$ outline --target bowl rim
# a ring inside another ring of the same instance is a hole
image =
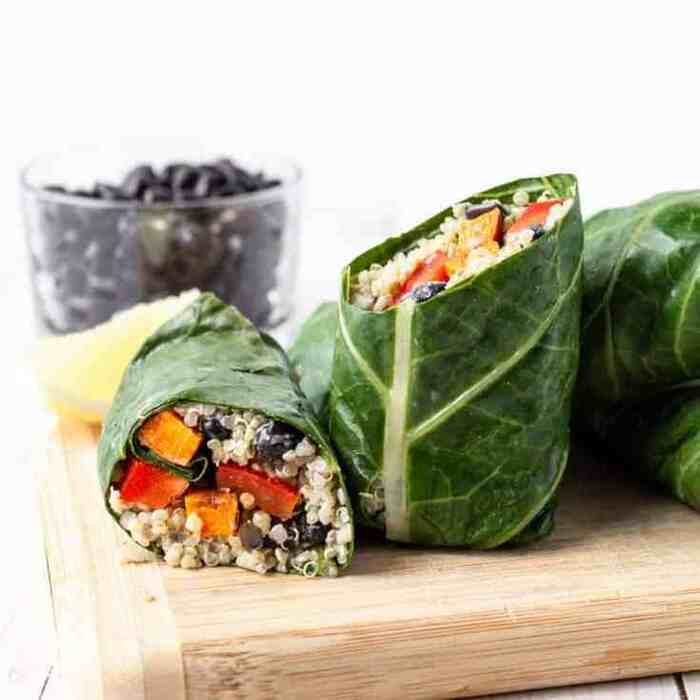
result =
[[[161,202],[149,204],[131,200],[111,200],[86,197],[70,193],[55,192],[30,182],[30,176],[33,169],[47,158],[64,156],[74,149],[68,149],[64,151],[52,151],[36,155],[19,170],[20,187],[23,194],[31,194],[41,201],[72,205],[78,207],[101,209],[112,209],[128,211],[166,211],[225,207],[235,205],[253,206],[279,200],[288,192],[299,186],[303,178],[303,171],[298,162],[287,156],[277,153],[255,152],[241,154],[247,157],[261,160],[271,158],[284,164],[289,173],[285,176],[272,176],[280,181],[277,185],[254,192],[205,198],[196,200]],[[234,157],[222,155],[221,157],[229,157],[233,162],[237,162]]]

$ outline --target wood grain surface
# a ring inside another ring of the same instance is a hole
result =
[[[185,571],[158,564],[120,565],[118,545],[122,535],[103,511],[94,466],[96,431],[78,423],[60,422],[49,438],[43,458],[37,461],[47,553],[60,653],[61,673],[75,698],[206,698],[271,697],[408,698],[466,697],[700,669],[700,569],[696,544],[700,539],[700,517],[683,506],[657,495],[616,469],[579,456],[566,478],[554,537],[527,549],[483,553],[426,550],[367,541],[360,549],[350,574],[336,580],[309,580],[279,575],[264,577],[234,569]]]

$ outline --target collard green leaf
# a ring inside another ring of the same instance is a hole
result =
[[[325,302],[319,306],[304,323],[288,352],[291,366],[304,394],[310,401],[323,424],[327,423],[327,413],[337,322],[337,304],[333,302]]]
[[[330,393],[332,366],[337,329],[337,304],[333,302],[325,302],[316,309],[303,325],[289,350],[289,354],[296,376],[301,378],[300,384],[304,392],[314,405],[325,426],[328,420],[328,402]],[[553,498],[523,530],[507,544],[516,546],[528,544],[548,536],[554,528],[555,502]]]
[[[584,253],[585,260],[582,341],[579,392],[583,398],[599,403],[614,404],[619,401],[653,394],[659,389],[683,383],[700,375],[700,287],[697,283],[700,260],[700,192],[665,193],[631,207],[601,212],[586,222]]]
[[[343,272],[329,408],[331,435],[349,476],[361,521],[386,530],[389,539],[433,545],[458,545],[490,549],[518,537],[552,500],[567,462],[571,397],[577,369],[580,313],[582,226],[575,178],[569,174],[517,181],[467,198],[475,203],[495,197],[508,204],[516,190],[526,188],[535,199],[547,189],[553,196],[575,196],[574,205],[557,227],[521,252],[418,305],[410,300],[377,314],[363,310],[349,303],[351,280],[359,272],[436,233],[450,210],[445,210],[403,235],[390,239],[356,258]]]
[[[343,490],[344,482],[337,461],[309,403],[293,379],[285,354],[274,340],[261,333],[235,309],[225,304],[210,294],[202,294],[188,307],[149,337],[129,365],[105,422],[98,450],[98,476],[109,510],[108,493],[111,480],[120,462],[126,458],[129,446],[135,444],[135,433],[147,417],[164,408],[186,401],[256,411],[294,426],[313,441],[326,461],[334,466]],[[187,470],[159,459],[159,465],[195,480],[200,469]]]
[[[678,497],[698,507],[699,503],[700,477],[693,461],[698,444],[694,426],[700,423],[700,406],[694,394],[681,389],[698,383],[700,367],[700,191],[663,193],[634,206],[600,212],[586,222],[584,242],[584,292],[581,361],[576,398],[576,423],[578,428],[594,433],[614,453],[629,463],[640,465],[646,475],[662,483]]]

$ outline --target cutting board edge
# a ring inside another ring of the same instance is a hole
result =
[[[395,629],[376,630],[319,628],[316,633],[293,631],[284,641],[263,633],[257,638],[232,637],[224,639],[183,643],[182,649],[188,697],[196,699],[215,696],[224,700],[242,691],[247,696],[287,697],[285,691],[293,683],[295,697],[322,693],[330,678],[335,679],[334,697],[411,698],[466,697],[685,672],[700,669],[700,633],[690,617],[684,618],[680,608],[677,615],[665,620],[665,631],[660,631],[658,615],[634,620],[624,617],[617,620],[606,637],[605,628],[593,624],[579,634],[571,634],[568,623],[517,627],[505,636],[496,631],[458,634],[445,630],[437,640],[434,631],[421,638],[420,631],[409,623]],[[320,653],[324,656],[323,674],[319,679],[316,660],[309,665],[308,657]],[[270,669],[295,669],[291,672],[270,676]],[[653,651],[654,646],[673,648],[673,652]],[[381,665],[371,654],[381,648]]]
[[[47,448],[44,469],[51,469],[50,487],[40,492],[56,622],[64,666],[77,698],[159,698],[167,687],[168,698],[238,697],[242,691],[264,697],[323,693],[333,684],[335,697],[408,698],[466,696],[688,671],[700,668],[700,624],[700,589],[693,588],[697,564],[682,552],[636,551],[633,542],[675,545],[676,532],[645,532],[623,525],[606,546],[613,548],[608,569],[612,577],[628,575],[627,589],[615,594],[610,581],[605,595],[594,580],[577,591],[578,602],[555,605],[529,601],[504,607],[492,606],[487,622],[475,623],[482,611],[478,605],[467,625],[445,612],[431,618],[414,614],[425,601],[425,590],[410,583],[420,568],[413,561],[398,567],[360,575],[349,592],[365,595],[365,605],[384,617],[374,625],[351,622],[335,629],[330,623],[312,630],[287,624],[284,639],[273,633],[220,636],[211,610],[200,620],[203,631],[198,641],[190,634],[194,619],[185,619],[182,608],[190,599],[172,583],[169,569],[163,565],[122,565],[117,562],[117,527],[105,516],[96,485],[94,450],[97,432],[79,424],[62,425]],[[588,564],[610,555],[596,541],[583,547],[574,542],[548,556],[563,577],[572,560],[569,553],[579,547],[577,575],[590,578],[602,567]],[[403,586],[415,591],[408,613],[393,621],[371,600],[376,586]],[[454,575],[454,585],[487,588],[497,566],[489,561]],[[454,562],[440,553],[423,553],[426,577],[438,590],[442,574],[451,570]],[[204,602],[214,590],[215,572],[195,572],[195,593]],[[666,503],[664,529],[670,518],[694,536],[697,522]],[[525,572],[531,588],[539,584],[540,554],[527,559]],[[649,584],[652,575],[667,590],[655,595],[631,594]],[[506,557],[502,563],[511,569],[509,582],[496,588],[514,595],[513,570],[521,564]],[[678,584],[668,587],[668,575],[656,567],[669,560],[675,566]],[[266,617],[271,623],[288,609],[283,605]],[[66,556],[66,543],[76,545],[79,556]],[[67,497],[73,505],[70,518],[63,514]],[[236,591],[245,594],[245,586],[241,577]],[[566,595],[567,588],[559,585],[557,595]],[[345,587],[342,578],[332,583]]]

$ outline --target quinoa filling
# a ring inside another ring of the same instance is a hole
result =
[[[207,465],[201,478],[194,482],[133,455],[121,464],[110,489],[109,504],[122,526],[138,544],[161,555],[169,566],[190,569],[220,566],[236,566],[261,573],[293,571],[311,577],[318,575],[335,576],[348,562],[354,534],[346,495],[334,466],[321,455],[316,445],[292,426],[251,411],[188,403],[165,409],[149,417],[138,430],[136,438],[140,446],[171,463],[196,472],[195,464],[204,456]]]
[[[546,191],[536,202],[530,203],[527,190],[517,190],[509,204],[496,200],[489,200],[475,204],[464,202],[453,205],[452,216],[446,217],[436,235],[419,241],[407,251],[399,252],[383,265],[375,263],[358,274],[351,288],[351,303],[366,310],[380,312],[410,298],[418,303],[426,301],[443,291],[523,250],[555,227],[568,212],[573,203],[573,198],[558,199]]]

